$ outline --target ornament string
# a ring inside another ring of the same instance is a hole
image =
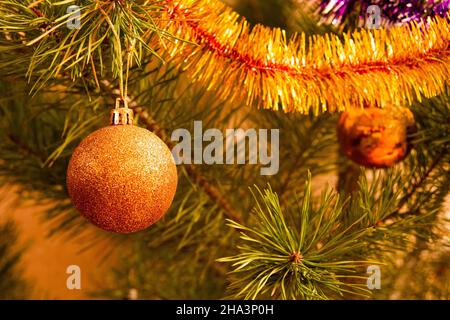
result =
[[[105,19],[109,25],[112,32],[117,41],[116,42],[115,50],[119,60],[118,68],[119,68],[118,72],[119,82],[119,92],[120,98],[116,100],[116,110],[119,106],[118,103],[120,100],[123,101],[125,108],[128,108],[127,103],[127,93],[128,79],[130,64],[130,51],[132,50],[127,50],[127,62],[125,76],[126,79],[124,81],[123,58],[123,53],[121,41],[120,36],[114,25],[106,12],[100,6],[99,8],[100,12],[105,16]]]
[[[125,105],[125,108],[128,108],[128,102],[127,104],[128,96],[128,87],[129,73],[131,66],[131,56],[133,51],[134,43],[133,44],[132,42],[127,51],[126,71],[125,80],[124,90],[123,97]]]
[[[121,99],[123,100],[125,109],[128,109],[128,88],[129,74],[132,63],[132,62],[131,58],[135,43],[135,39],[133,39],[127,49],[126,56],[126,57],[125,79],[124,84],[122,82],[121,89],[122,87],[121,94]],[[122,76],[122,80],[123,82],[123,78]],[[130,32],[131,34],[131,29]]]

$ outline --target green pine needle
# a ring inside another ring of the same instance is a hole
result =
[[[378,263],[373,261],[348,259],[351,253],[357,251],[365,245],[362,239],[369,229],[352,230],[353,225],[346,227],[340,222],[346,205],[335,192],[328,191],[323,194],[317,207],[314,206],[311,191],[311,177],[309,176],[302,199],[291,209],[283,212],[277,195],[269,188],[263,192],[256,188],[258,195],[253,195],[257,201],[254,211],[255,223],[250,227],[229,220],[229,226],[241,232],[241,243],[238,248],[240,253],[234,256],[219,259],[219,261],[231,263],[233,268],[231,275],[232,282],[230,288],[233,298],[255,299],[269,296],[282,299],[326,299],[333,296],[342,297],[347,294],[365,297],[370,293],[359,275],[363,266]]]

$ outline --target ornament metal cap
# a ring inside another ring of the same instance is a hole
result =
[[[116,107],[111,112],[110,124],[113,125],[133,125],[134,114],[132,109],[128,108],[126,101],[125,103],[125,107],[119,107],[119,103],[120,99],[116,99]]]

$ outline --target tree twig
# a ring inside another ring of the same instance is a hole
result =
[[[411,191],[409,192],[401,198],[397,207],[397,210],[390,215],[387,216],[386,219],[390,219],[399,216],[403,216],[400,212],[401,209],[415,193],[424,183],[426,181],[436,168],[439,163],[443,158],[444,156],[444,152],[441,152],[433,161],[428,169],[422,177],[420,177],[419,181],[413,184]]]

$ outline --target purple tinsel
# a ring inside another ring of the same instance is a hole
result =
[[[335,24],[340,24],[349,17],[352,13],[359,11],[359,16],[363,21],[367,10],[370,5],[378,5],[381,10],[381,17],[386,24],[402,24],[414,21],[420,21],[427,18],[436,16],[445,17],[450,10],[450,0],[371,0],[317,0],[319,3],[319,12],[327,22]]]

